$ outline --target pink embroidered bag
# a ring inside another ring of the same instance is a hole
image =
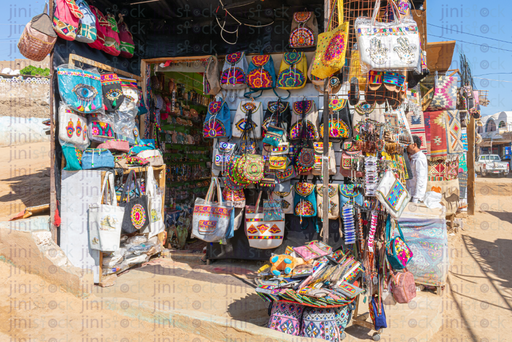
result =
[[[58,36],[66,40],[72,41],[75,40],[79,25],[79,21],[83,18],[83,14],[79,8],[76,4],[74,0],[55,0],[55,9],[53,21],[53,27]]]
[[[405,269],[405,272],[398,272],[396,275],[391,272],[392,280],[390,283],[391,287],[391,291],[396,302],[402,304],[409,303],[412,299],[416,297],[416,287],[413,274]]]

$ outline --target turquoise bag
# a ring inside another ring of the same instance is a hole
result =
[[[339,190],[340,192],[340,208],[343,208],[344,205],[349,202],[354,203],[360,206],[363,206],[363,195],[360,193],[358,191],[354,184],[340,184]]]
[[[82,113],[93,113],[103,110],[101,76],[95,69],[91,70],[73,69],[61,66],[57,68],[59,93],[64,102],[70,107],[75,110]]]
[[[256,98],[262,95],[263,90],[270,89],[274,89],[276,82],[276,75],[273,60],[271,55],[258,55],[253,57],[249,65],[247,77],[247,84],[251,91],[244,94],[245,98]],[[259,95],[255,96],[251,95],[259,91],[260,91]]]
[[[204,138],[231,138],[231,116],[229,108],[227,104],[224,100],[219,101],[213,101],[209,103],[207,114],[204,122],[203,131]]]
[[[114,158],[112,154],[108,149],[98,148],[89,148],[84,151],[82,158],[82,168],[83,170],[103,168],[114,168],[115,166]]]
[[[67,144],[62,146],[63,155],[64,155],[66,161],[66,165],[63,170],[70,171],[82,170],[81,162],[82,156],[82,150],[79,149],[72,145],[67,145]]]
[[[83,14],[83,16],[80,20],[78,29],[75,40],[80,42],[87,43],[92,43],[97,40],[96,19],[95,15],[92,12],[89,6],[85,0],[76,0],[75,2],[78,7]]]

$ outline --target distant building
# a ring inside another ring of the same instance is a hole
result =
[[[503,157],[506,154],[510,153],[512,140],[512,111],[502,111],[486,117],[482,117],[483,126],[477,128],[477,132],[482,135],[483,141],[479,146],[481,150],[481,153],[493,153],[498,154]]]
[[[26,67],[30,65],[37,67],[44,68],[49,68],[50,66],[50,59],[48,55],[43,61],[39,62],[34,61],[27,59],[16,59],[13,61],[0,61],[0,71],[5,68],[9,68],[12,70],[21,70]]]

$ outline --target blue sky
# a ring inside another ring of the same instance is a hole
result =
[[[489,90],[490,106],[482,108],[482,115],[492,114],[502,110],[512,110],[512,38],[510,13],[512,13],[512,2],[498,1],[454,0],[445,1],[437,0],[428,0],[427,13],[427,29],[429,42],[438,41],[457,40],[452,66],[456,67],[459,59],[459,51],[465,53],[470,62],[477,88]],[[0,60],[10,60],[22,57],[17,50],[16,45],[25,24],[35,15],[41,12],[44,7],[44,1],[38,0],[4,0],[0,17]]]

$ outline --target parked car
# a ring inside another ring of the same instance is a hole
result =
[[[504,156],[503,156],[502,160],[503,162],[507,162],[509,165],[509,170],[511,170],[512,171],[511,155],[509,154]]]
[[[495,154],[488,154],[486,155],[480,155],[478,159],[475,164],[476,172],[484,177],[488,175],[495,174],[504,177],[508,176],[510,169],[509,163],[501,161],[499,155]]]

